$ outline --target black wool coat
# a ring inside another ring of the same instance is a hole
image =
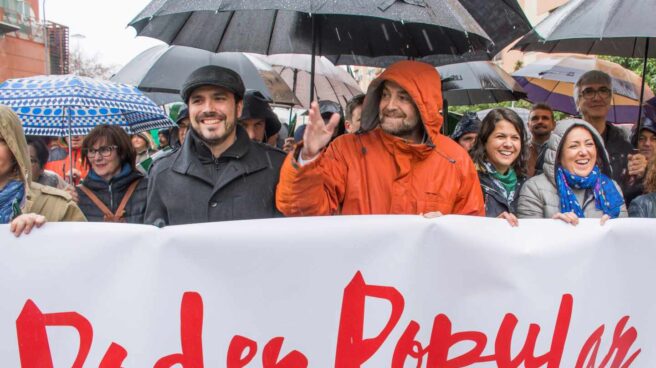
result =
[[[155,162],[150,170],[145,223],[159,226],[220,221],[267,218],[281,216],[275,206],[275,189],[278,182],[280,169],[285,157],[285,152],[263,144],[251,141],[242,126],[236,126],[236,141],[219,158],[214,158],[208,148],[200,140],[192,128],[181,147]]]

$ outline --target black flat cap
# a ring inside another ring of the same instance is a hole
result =
[[[245,88],[244,84],[239,74],[232,70],[224,67],[213,65],[208,65],[195,70],[188,76],[181,89],[180,93],[183,100],[187,105],[190,96],[193,90],[201,86],[210,85],[225,88],[234,94],[237,101],[243,99]]]

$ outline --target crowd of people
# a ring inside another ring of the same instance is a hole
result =
[[[189,74],[180,92],[185,105],[176,118],[176,128],[159,132],[159,151],[148,132],[130,136],[118,126],[99,125],[86,136],[63,141],[48,141],[24,136],[18,116],[11,109],[0,106],[0,223],[11,223],[10,230],[17,236],[50,221],[96,221],[138,223],[160,226],[219,221],[276,217],[352,214],[415,214],[431,217],[454,214],[503,218],[512,226],[518,226],[522,218],[550,218],[576,225],[580,218],[599,218],[601,223],[617,217],[656,217],[656,113],[647,105],[640,127],[631,138],[620,128],[606,121],[613,93],[610,76],[598,70],[585,73],[575,85],[574,99],[581,116],[556,122],[551,107],[540,102],[532,107],[527,125],[512,109],[493,109],[481,120],[473,113],[464,114],[450,138],[441,133],[444,122],[441,77],[433,66],[415,61],[401,61],[387,68],[370,86],[366,95],[355,96],[344,108],[332,101],[312,102],[306,123],[289,132],[289,126],[281,123],[260,91],[246,90],[240,74],[219,66],[205,66]]]

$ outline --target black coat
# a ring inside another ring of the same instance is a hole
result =
[[[603,134],[604,144],[609,157],[612,170],[612,179],[616,181],[620,186],[622,190],[626,205],[628,206],[632,200],[643,193],[642,180],[638,179],[631,182],[631,178],[627,174],[628,155],[634,152],[634,148],[621,128],[615,126],[607,122],[606,129]]]
[[[149,175],[148,200],[145,219],[145,223],[158,226],[245,219],[271,218],[280,215],[275,206],[275,188],[277,184],[281,165],[285,157],[285,153],[277,149],[260,143],[252,142],[243,128],[237,125],[236,140],[219,158],[213,158],[211,152],[200,140],[191,128],[181,148],[154,162]]]
[[[648,218],[656,218],[656,192],[642,195],[638,197],[633,201],[629,207],[629,217]]]
[[[526,180],[525,177],[518,176],[517,181],[517,185],[515,192],[514,199],[510,203],[506,198],[502,192],[498,189],[491,174],[479,171],[478,174],[484,197],[486,217],[497,217],[504,212],[508,212],[516,215],[519,196],[521,189],[521,187]]]
[[[141,180],[135,191],[130,198],[125,208],[125,222],[141,224],[143,221],[146,208],[146,204],[148,180],[136,171],[132,171],[125,176],[113,179],[108,183],[101,179],[94,179],[90,174],[79,184],[89,188],[114,214],[117,209],[129,186],[132,182],[139,179]],[[104,214],[78,186],[77,191],[79,198],[78,206],[82,211],[90,222],[104,222]]]

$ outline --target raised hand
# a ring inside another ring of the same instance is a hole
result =
[[[339,122],[340,118],[339,114],[335,113],[332,115],[329,122],[325,124],[321,116],[318,103],[315,101],[311,103],[311,107],[309,111],[309,120],[306,126],[303,138],[303,147],[301,151],[301,158],[304,160],[310,160],[314,158],[320,153],[322,149],[328,145]]]

